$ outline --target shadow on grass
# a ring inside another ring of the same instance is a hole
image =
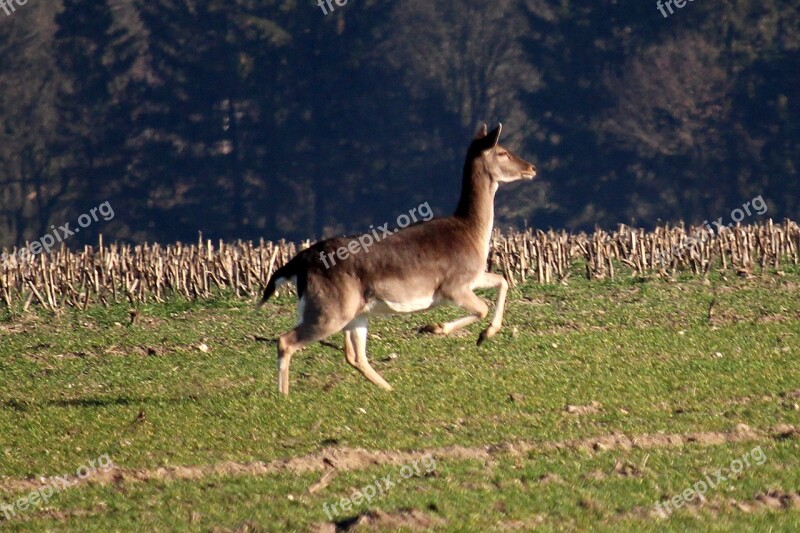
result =
[[[184,397],[170,398],[119,397],[115,398],[88,398],[54,399],[37,402],[28,400],[10,399],[0,399],[0,409],[8,409],[23,412],[29,411],[38,406],[50,406],[66,408],[74,407],[83,408],[91,408],[115,406],[167,405],[176,405],[195,402],[203,398],[197,395],[189,395]]]

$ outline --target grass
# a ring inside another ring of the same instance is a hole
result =
[[[404,525],[454,531],[511,528],[553,530],[664,531],[753,529],[791,532],[800,528],[800,515],[788,496],[800,491],[800,458],[797,433],[774,437],[777,424],[800,425],[800,268],[748,279],[731,275],[669,280],[630,278],[590,283],[575,274],[566,285],[523,285],[510,290],[504,329],[486,345],[475,347],[479,327],[447,337],[417,335],[419,325],[460,316],[457,309],[371,320],[368,350],[375,369],[395,387],[393,394],[381,391],[344,363],[340,334],[293,357],[290,397],[277,395],[274,338],[294,324],[296,298],[283,294],[262,309],[224,295],[207,302],[172,301],[139,307],[137,321],[131,325],[127,305],[51,313],[5,310],[0,313],[0,504],[12,502],[30,491],[19,487],[25,479],[68,474],[106,453],[126,475],[114,482],[80,484],[6,521],[0,510],[0,529],[13,531],[266,530],[306,530],[331,521],[322,508],[387,475],[398,477],[402,463],[368,462],[339,470],[328,486],[310,494],[322,471],[279,470],[258,476],[213,471],[194,480],[157,475],[158,469],[301,458],[321,450],[362,448],[375,452],[432,450],[439,453],[433,473],[406,478],[382,496],[333,518],[344,529],[369,510],[373,527],[389,530]],[[672,497],[758,445],[768,458],[706,494],[703,504],[694,501],[663,520],[650,513],[655,502]],[[646,435],[716,432],[733,435],[742,423],[754,430],[748,437],[639,447],[583,447],[569,444],[622,432],[635,440]],[[770,490],[784,495],[783,505],[763,501]],[[143,482],[132,480],[143,471],[152,474]],[[470,454],[451,453],[456,445]]]

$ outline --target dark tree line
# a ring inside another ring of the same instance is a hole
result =
[[[696,2],[665,19],[651,2],[568,3],[549,0],[351,2],[324,16],[315,3],[280,0],[63,0],[26,4],[0,22],[0,246],[21,244],[107,200],[117,213],[112,223],[74,237],[74,245],[93,241],[99,231],[111,238],[156,241],[194,240],[199,231],[212,238],[308,238],[357,230],[388,221],[427,200],[438,216],[455,208],[464,149],[478,123],[500,121],[506,125],[504,142],[540,167],[540,179],[498,193],[498,225],[580,228],[630,223],[649,227],[660,221],[717,219],[756,195],[764,195],[772,218],[799,216],[800,106],[800,0]]]

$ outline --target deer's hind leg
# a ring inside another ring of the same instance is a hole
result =
[[[280,393],[285,394],[289,394],[289,369],[292,356],[296,353],[315,341],[320,340],[334,333],[340,329],[335,327],[325,328],[317,325],[301,324],[290,331],[280,336],[278,342],[278,388]]]
[[[355,368],[371,382],[385,390],[391,391],[393,389],[371,366],[367,358],[366,352],[367,330],[368,320],[364,317],[360,317],[355,319],[345,327],[345,357],[348,363]]]
[[[289,394],[289,369],[292,355],[314,342],[321,340],[339,331],[348,324],[355,312],[348,314],[345,308],[323,309],[318,306],[307,306],[305,298],[301,298],[298,307],[300,318],[298,325],[290,331],[280,336],[278,340],[278,388],[280,393]]]
[[[420,328],[419,333],[431,333],[444,335],[448,335],[453,332],[483,319],[488,313],[488,309],[485,303],[476,295],[472,291],[467,289],[459,292],[450,299],[454,304],[471,313],[470,315],[449,322],[432,324]]]

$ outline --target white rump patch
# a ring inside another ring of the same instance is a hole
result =
[[[284,278],[282,277],[277,279],[275,284],[276,290],[288,282],[290,282],[296,285],[296,276],[294,276],[290,278]]]

